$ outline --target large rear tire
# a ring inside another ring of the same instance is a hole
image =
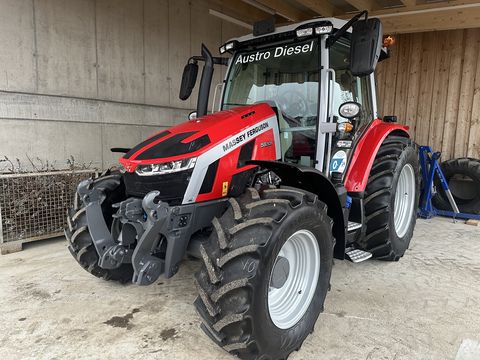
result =
[[[326,205],[313,194],[298,189],[282,187],[260,191],[250,188],[239,198],[230,200],[230,205],[222,217],[213,220],[214,230],[207,243],[200,248],[204,264],[195,277],[199,293],[195,306],[202,319],[202,329],[211,339],[225,350],[244,359],[286,359],[293,350],[298,350],[307,336],[312,332],[317,318],[322,310],[329,285],[333,260],[332,220],[328,217]]]
[[[76,194],[73,208],[68,211],[67,220],[67,227],[65,230],[65,235],[69,244],[68,249],[77,262],[88,272],[97,277],[122,283],[126,283],[132,280],[133,272],[133,268],[131,264],[122,264],[118,269],[103,269],[98,264],[99,258],[88,229],[88,225],[85,208],[77,192]],[[94,181],[93,186],[99,188],[105,194],[105,198],[102,204],[102,210],[107,226],[111,226],[113,211],[112,204],[125,199],[124,190],[120,174],[112,174],[98,178]]]
[[[371,252],[374,258],[381,260],[398,261],[409,247],[415,225],[420,191],[419,161],[417,147],[411,139],[395,136],[390,136],[382,144],[377,154],[372,167],[365,192],[364,202],[364,211],[366,227],[365,236],[360,239],[357,244],[361,249]]]

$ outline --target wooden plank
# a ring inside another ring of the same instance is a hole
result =
[[[436,151],[442,150],[443,134],[447,97],[448,83],[448,79],[450,63],[450,57],[451,49],[449,48],[448,33],[446,32],[438,33],[437,42],[439,49],[436,55],[434,78],[432,98],[432,108],[430,116],[430,124],[428,144]]]
[[[480,40],[477,29],[468,29],[466,32],[464,56],[461,85],[460,90],[460,98],[458,110],[457,124],[455,138],[454,157],[462,157],[467,155],[468,140],[469,136],[470,120],[472,110],[474,85],[477,59]]]
[[[410,58],[410,46],[412,39],[412,35],[408,34],[403,34],[397,38],[397,48],[395,55],[399,57],[398,62],[397,78],[395,96],[394,113],[397,117],[399,123],[404,124],[406,123],[406,112],[408,93],[408,89],[409,77],[408,77]]]
[[[403,5],[408,8],[411,8],[416,6],[416,2],[418,1],[414,0],[400,0]]]
[[[226,1],[220,0],[209,0],[209,4],[211,9],[218,11],[224,14],[249,24],[253,24],[254,22],[265,19],[272,16],[272,15],[240,0],[230,0]],[[179,1],[182,2],[183,0]]]
[[[346,2],[354,7],[358,10],[361,11],[365,10],[370,11],[376,8],[378,8],[378,6],[376,2],[372,0],[346,0]]]
[[[423,33],[422,51],[421,54],[421,66],[420,81],[418,101],[417,114],[415,128],[415,141],[421,145],[426,145],[428,142],[428,136],[430,119],[431,105],[434,76],[435,58],[437,47],[436,39],[438,34],[434,32]]]
[[[332,16],[335,12],[335,8],[329,1],[325,0],[320,1],[314,0],[297,0],[297,2],[298,2],[314,11],[320,15],[324,17],[328,17]]]
[[[386,61],[385,61],[378,64],[375,73],[376,86],[377,102],[378,114],[381,118],[384,114],[383,109],[383,103],[385,88],[385,77],[387,66]]]
[[[464,30],[457,30],[449,33],[448,40],[448,46],[450,50],[451,57],[449,70],[446,108],[442,147],[442,159],[445,160],[452,158],[455,141],[455,134],[458,111],[462,70],[463,52],[463,46]]]
[[[477,7],[465,8],[460,8],[434,11],[426,13],[408,13],[392,16],[380,16],[384,29],[384,33],[407,33],[433,31],[454,29],[475,28],[479,26],[480,22],[480,2]],[[374,17],[373,13],[371,16]]]
[[[417,113],[418,101],[418,97],[420,85],[421,62],[421,58],[423,34],[414,37],[410,45],[410,53],[411,55],[408,74],[409,80],[407,94],[406,119],[405,123],[409,126],[411,135],[415,138],[415,125]]]
[[[467,6],[474,6],[478,4],[478,0],[459,0],[437,1],[419,1],[422,3],[416,4],[416,0],[406,0],[405,1],[399,0],[404,3],[404,7],[400,6],[396,7],[386,8],[369,13],[369,16],[376,16],[380,17],[385,15],[398,14],[406,15],[411,14],[414,12],[421,13],[426,13],[439,10],[444,9],[444,11],[449,11],[457,7],[461,8]]]
[[[385,81],[384,86],[385,90],[383,96],[383,115],[394,115],[394,108],[396,93],[397,74],[398,68],[398,63],[399,57],[394,53],[389,59],[385,60],[387,66],[385,76]],[[396,52],[398,49],[398,45],[392,49],[392,52]]]
[[[476,70],[475,81],[473,95],[472,111],[471,113],[470,130],[468,148],[468,156],[480,159],[480,48],[477,53],[478,59],[477,57]],[[480,29],[476,29],[477,31],[477,42],[480,37]]]
[[[280,0],[258,0],[258,4],[259,3],[272,9],[278,14],[285,18],[286,18],[292,21],[301,21],[309,19],[310,15],[306,13],[294,5],[284,1]]]

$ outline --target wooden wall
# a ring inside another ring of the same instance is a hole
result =
[[[435,151],[442,150],[442,159],[466,156],[480,158],[480,28],[473,29],[443,31],[396,35],[396,43],[391,49],[391,57],[378,65],[377,72],[377,86],[380,115],[397,115],[399,122],[410,126],[411,132],[418,144],[432,146]]]

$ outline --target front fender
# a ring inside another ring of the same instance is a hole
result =
[[[345,187],[348,192],[362,192],[365,190],[370,172],[376,155],[381,145],[387,136],[392,134],[409,138],[408,131],[410,127],[401,125],[389,123],[376,119],[371,124],[353,150],[353,154],[348,167],[345,177]]]
[[[299,188],[313,193],[328,206],[328,215],[333,219],[333,226],[332,231],[336,241],[334,252],[334,256],[339,259],[344,259],[345,253],[345,232],[346,222],[344,216],[343,207],[345,203],[346,195],[345,189],[341,186],[336,188],[326,176],[316,169],[293,164],[276,161],[266,161],[255,160],[247,162],[272,171],[282,180],[282,184],[285,185]]]

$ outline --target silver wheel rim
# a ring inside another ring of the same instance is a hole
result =
[[[279,329],[288,329],[295,325],[303,316],[309,307],[314,295],[317,286],[320,268],[320,251],[317,240],[313,233],[307,230],[299,230],[289,237],[280,250],[278,254],[271,272],[269,281],[268,304],[268,308],[271,320]],[[286,278],[284,282],[281,286],[274,287],[274,278],[279,271],[283,271]],[[286,261],[288,262],[288,274],[285,273]],[[279,269],[280,263],[283,264],[284,269]]]
[[[394,209],[394,226],[398,237],[402,237],[407,233],[411,220],[413,210],[414,212],[415,194],[415,173],[413,168],[410,164],[406,164],[401,171],[397,184],[395,196]]]

